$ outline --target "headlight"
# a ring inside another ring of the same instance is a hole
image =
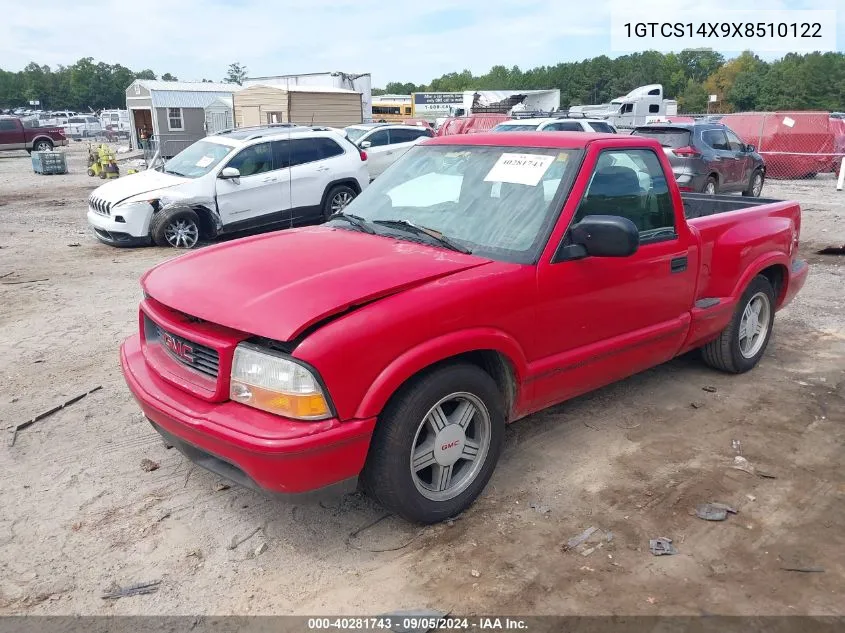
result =
[[[272,413],[286,417],[304,420],[321,420],[331,416],[327,399],[315,375],[306,367],[288,358],[277,355],[248,344],[241,344],[236,348],[233,361],[230,385],[230,399]]]

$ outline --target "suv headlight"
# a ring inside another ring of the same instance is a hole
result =
[[[309,368],[287,357],[278,355],[249,344],[239,344],[235,350],[231,373],[230,390],[231,400],[285,417],[303,420],[320,420],[330,417],[330,409],[327,398],[317,378]]]

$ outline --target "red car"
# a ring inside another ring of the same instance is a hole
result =
[[[143,276],[139,330],[122,344],[121,363],[128,386],[157,431],[200,465],[243,484],[274,493],[299,493],[360,483],[383,505],[409,520],[432,523],[455,515],[471,504],[488,482],[501,453],[505,424],[699,348],[706,364],[736,374],[754,368],[769,343],[775,311],[788,304],[803,286],[809,267],[797,258],[800,216],[798,203],[680,193],[661,146],[653,139],[623,135],[532,133],[462,135],[428,140],[413,148],[328,224],[251,237],[210,247],[161,264]]]
[[[475,134],[489,131],[502,122],[512,119],[508,115],[491,113],[493,114],[474,114],[467,116],[449,118],[441,125],[437,132],[437,136],[447,136],[461,134]]]
[[[62,129],[57,127],[27,127],[20,118],[9,116],[0,116],[0,151],[7,150],[46,151],[56,146],[67,146],[67,139]]]

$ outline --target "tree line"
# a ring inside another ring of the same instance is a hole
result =
[[[770,63],[747,51],[731,60],[714,51],[688,50],[677,53],[642,52],[613,58],[601,56],[578,62],[566,62],[524,70],[517,67],[493,66],[486,74],[475,76],[469,70],[447,73],[426,84],[392,82],[372,93],[407,94],[420,91],[455,92],[467,90],[503,89],[508,90],[559,88],[561,92],[561,107],[608,102],[639,86],[654,83],[663,84],[666,98],[678,99],[680,112],[704,112],[708,106],[708,95],[716,94],[719,100],[709,106],[712,112],[763,110],[812,110],[845,111],[845,53],[788,54]],[[33,62],[17,73],[0,69],[0,108],[26,107],[30,100],[40,100],[42,109],[66,109],[80,110],[125,107],[125,89],[136,79],[158,79],[152,70],[133,71],[119,64],[106,64],[87,57],[69,66],[59,66],[55,69]],[[229,66],[225,81],[241,84],[248,70],[237,62]],[[161,80],[177,80],[171,73],[163,73]]]
[[[155,80],[159,78],[151,69],[134,71],[120,64],[110,64],[95,61],[90,57],[81,59],[69,66],[60,65],[55,69],[32,62],[21,71],[13,72],[0,69],[0,108],[28,107],[30,101],[40,101],[39,109],[48,110],[69,109],[79,111],[97,110],[105,108],[126,108],[126,90],[135,79]],[[223,81],[240,84],[246,76],[247,68],[237,63],[229,65],[228,74]],[[170,73],[164,73],[159,79],[174,82],[178,78]],[[211,80],[203,79],[205,83]]]
[[[664,85],[665,98],[678,99],[680,112],[699,113],[707,110],[709,95],[716,94],[719,101],[710,104],[710,111],[726,113],[735,111],[810,110],[845,111],[845,53],[788,54],[776,61],[766,62],[748,50],[734,59],[726,59],[720,53],[703,50],[686,50],[678,53],[643,52],[613,58],[601,56],[578,62],[566,62],[523,71],[518,67],[493,66],[486,74],[475,76],[469,70],[447,73],[425,85],[390,81],[380,93],[407,94],[420,91],[453,92],[468,90],[502,89],[509,90],[558,88],[561,92],[561,107],[605,103],[639,86],[656,83]]]

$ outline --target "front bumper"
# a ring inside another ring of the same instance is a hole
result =
[[[789,274],[789,278],[787,284],[786,291],[778,308],[781,309],[790,303],[802,288],[807,278],[809,271],[809,266],[807,261],[797,259],[792,262]]]
[[[203,400],[172,386],[150,371],[142,352],[140,338],[137,334],[125,340],[121,348],[121,367],[128,386],[147,417],[168,443],[176,446],[195,463],[247,487],[282,495],[297,495],[329,488],[333,491],[353,489],[364,464],[375,424],[375,418],[343,422],[333,419],[316,422],[297,422],[232,402],[214,403]]]
[[[105,243],[116,246],[133,246],[150,244],[149,228],[153,211],[151,206],[146,203],[111,207],[110,216],[97,212],[89,206],[87,214],[88,223],[94,230],[96,237]]]

